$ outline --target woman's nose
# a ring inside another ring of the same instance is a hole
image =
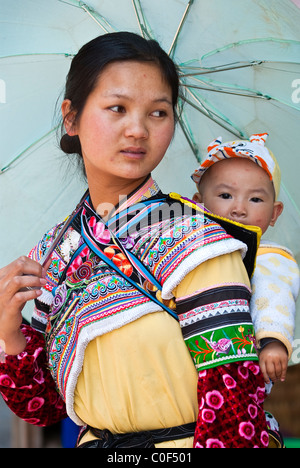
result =
[[[146,119],[141,116],[138,115],[134,116],[130,116],[128,117],[128,121],[126,122],[125,135],[127,137],[131,137],[137,139],[144,139],[148,138],[149,134],[149,132],[147,126]]]

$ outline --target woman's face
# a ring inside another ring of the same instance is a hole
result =
[[[100,76],[96,87],[88,98],[80,118],[69,129],[66,121],[66,128],[69,135],[78,135],[81,143],[83,157],[88,181],[93,180],[104,181],[116,185],[120,180],[141,182],[161,161],[171,141],[174,131],[174,117],[171,87],[163,78],[159,67],[152,63],[144,63],[132,61],[125,61],[112,63],[106,67]]]

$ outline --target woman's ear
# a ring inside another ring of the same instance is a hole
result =
[[[62,104],[61,109],[63,118],[63,122],[67,133],[69,136],[73,136],[77,135],[76,126],[75,119],[76,121],[76,112],[72,110],[72,104],[70,100],[66,99],[65,99]]]
[[[277,220],[282,213],[284,206],[282,202],[279,201],[274,203],[273,212],[272,217],[270,222],[270,226],[274,226]]]

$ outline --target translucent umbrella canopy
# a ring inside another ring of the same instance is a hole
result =
[[[183,108],[174,140],[164,160],[154,174],[164,192],[175,191],[191,197],[195,188],[189,176],[205,155],[207,145],[220,135],[224,141],[248,137],[253,133],[269,132],[267,144],[277,157],[282,170],[282,189],[280,197],[285,204],[285,210],[276,227],[268,230],[268,237],[292,249],[300,264],[300,185],[299,181],[300,155],[300,29],[300,2],[296,0],[190,0],[89,0],[85,2],[70,0],[0,0],[0,204],[1,226],[0,266],[30,249],[47,229],[69,213],[85,188],[85,182],[78,174],[76,168],[57,148],[55,110],[59,105],[71,59],[82,45],[98,35],[119,30],[126,30],[157,39],[179,66],[183,91]]]

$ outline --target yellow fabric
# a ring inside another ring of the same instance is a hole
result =
[[[92,427],[106,428],[115,433],[121,433],[170,427],[195,421],[197,416],[197,373],[187,348],[182,338],[180,327],[176,320],[163,311],[145,316],[126,326],[93,340],[86,349],[83,369],[78,381],[75,396],[75,411],[80,418]],[[181,447],[182,441],[178,441],[174,446]]]
[[[279,247],[272,247],[269,246],[265,247],[259,247],[257,254],[258,256],[261,255],[272,253],[274,253],[279,254],[288,259],[293,261],[293,262],[297,263],[294,257],[286,251]]]
[[[106,428],[115,433],[123,433],[171,427],[196,421],[197,415],[197,372],[188,350],[183,340],[180,327],[177,321],[165,312],[157,312],[143,317],[119,329],[93,340],[86,349],[83,368],[78,380],[75,395],[75,410],[78,416],[89,425],[96,428]],[[184,279],[174,292],[176,297],[181,297],[199,290],[224,283],[237,282],[249,285],[249,281],[239,253],[226,255],[209,261],[198,267]],[[180,440],[156,445],[162,448],[191,448],[193,443],[193,437]],[[93,436],[88,433],[80,443],[92,440]]]
[[[240,283],[247,286],[250,290],[250,282],[245,268],[242,262],[240,253],[238,251],[228,255],[224,255],[210,260],[201,265],[200,267],[191,272],[179,286],[174,291],[175,298],[181,298],[187,295],[190,295],[200,290],[215,287],[221,285],[226,285],[232,283]]]

